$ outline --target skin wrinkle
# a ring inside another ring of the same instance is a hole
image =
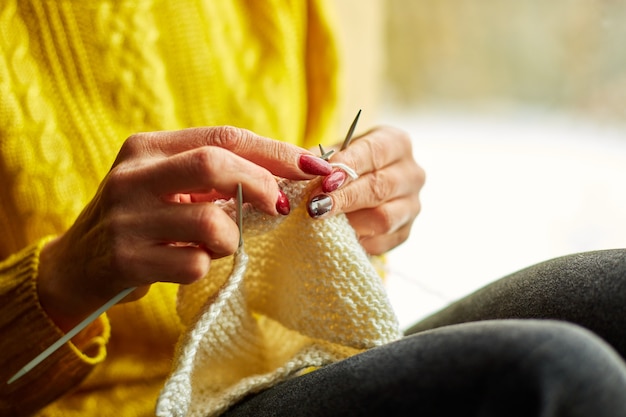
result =
[[[244,129],[237,128],[232,126],[219,126],[218,128],[204,131],[205,143],[222,148],[227,149],[236,154],[242,153],[242,151],[249,149],[251,140],[251,132]]]
[[[392,189],[393,185],[390,182],[389,176],[383,171],[375,170],[368,177],[368,182],[370,190],[369,196],[373,199],[370,201],[371,207],[376,207],[376,203],[382,201],[387,201],[390,196],[394,194]]]
[[[393,164],[396,160],[395,158],[389,158],[386,154],[391,151],[385,146],[383,146],[383,139],[379,135],[377,131],[373,136],[368,137],[365,142],[367,144],[368,154],[370,155],[372,171],[376,172],[383,169],[385,166]]]
[[[242,154],[248,154],[255,155],[258,149],[258,145],[255,139],[258,137],[251,131],[231,126],[220,126],[207,132],[205,141],[210,145],[225,149],[237,155]],[[279,142],[266,138],[262,138],[267,142],[263,144],[265,147],[263,160],[266,162],[273,160],[279,160],[283,158]],[[293,166],[298,167],[297,156],[295,156]],[[294,169],[293,174],[297,173]]]

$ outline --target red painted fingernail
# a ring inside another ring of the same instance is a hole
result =
[[[315,175],[319,175],[323,176],[328,175],[332,172],[332,167],[329,162],[322,159],[316,156],[307,154],[302,154],[299,159],[299,166],[302,171],[308,174]]]
[[[288,199],[284,192],[280,189],[278,193],[278,198],[276,204],[276,209],[280,214],[285,215],[289,214],[290,210],[290,204]]]
[[[307,211],[311,217],[316,218],[321,216],[327,213],[332,209],[333,205],[333,201],[331,197],[327,195],[322,194],[312,198],[307,206]]]
[[[337,170],[332,173],[325,178],[322,183],[322,188],[324,192],[331,192],[336,190],[342,186],[346,179],[347,175],[343,170]]]

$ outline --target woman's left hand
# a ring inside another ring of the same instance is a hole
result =
[[[344,212],[355,230],[362,245],[369,254],[378,255],[386,252],[402,243],[408,238],[412,224],[421,209],[419,193],[425,181],[425,172],[413,158],[411,142],[407,133],[393,127],[378,127],[355,139],[348,148],[331,156],[330,163],[342,163],[355,170],[360,177],[353,181],[342,169],[336,168],[322,183],[319,190],[313,192],[308,204],[309,214],[313,217],[324,217]]]

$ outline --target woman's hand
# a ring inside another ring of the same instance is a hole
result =
[[[342,163],[354,169],[359,175],[359,179],[353,180],[342,170],[338,168],[325,178],[320,188],[309,201],[309,214],[313,217],[326,216],[341,212],[345,213],[360,239],[361,244],[369,254],[379,255],[395,247],[407,239],[413,222],[420,210],[419,193],[425,181],[425,172],[413,159],[410,139],[405,132],[389,127],[379,127],[354,140],[348,148],[331,156],[331,163]]]
[[[277,184],[274,176],[297,180],[330,173],[332,167],[328,163],[298,147],[258,136],[248,131],[231,127],[213,127],[141,134],[130,137],[123,145],[111,170],[101,184],[96,195],[67,232],[44,247],[41,254],[38,287],[41,303],[50,316],[62,329],[67,330],[125,288],[140,287],[129,296],[135,299],[145,295],[151,283],[159,281],[190,283],[200,279],[208,272],[211,260],[234,253],[238,247],[239,232],[235,223],[223,210],[212,203],[216,200],[235,196],[238,182],[242,184],[244,201],[271,215],[289,213],[289,203]]]

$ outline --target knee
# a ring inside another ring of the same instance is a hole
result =
[[[598,336],[585,328],[568,322],[552,320],[528,320],[510,319],[508,320],[489,320],[449,326],[425,332],[421,335],[431,334],[441,339],[438,343],[445,346],[450,340],[455,338],[459,349],[464,353],[466,359],[484,363],[489,363],[501,369],[519,368],[527,374],[534,374],[543,377],[564,378],[569,374],[592,373],[599,376],[606,372],[610,374],[616,369],[626,375],[626,368],[619,354],[606,342]]]
[[[615,410],[624,410],[626,406],[626,367],[618,354],[602,339],[584,328],[570,323],[544,320],[512,320],[491,323],[494,327],[493,331],[501,341],[500,351],[510,349],[503,360],[495,360],[496,366],[490,383],[486,387],[484,408],[501,412],[514,404],[535,409],[538,415],[580,415],[615,416]],[[489,322],[483,322],[488,327]]]
[[[528,345],[530,358],[538,358],[543,364],[543,369],[558,368],[560,374],[573,370],[575,371],[582,368],[591,367],[596,370],[608,367],[623,367],[623,362],[618,354],[608,343],[591,331],[581,326],[569,322],[549,320],[527,320],[517,322],[524,322],[523,326],[527,328],[528,337],[535,342]]]
[[[531,350],[525,361],[520,362],[520,368],[537,394],[541,404],[547,409],[560,410],[554,415],[618,415],[615,410],[623,410],[626,405],[626,366],[617,352],[602,339],[583,327],[563,322],[538,322],[536,331],[541,341]]]

